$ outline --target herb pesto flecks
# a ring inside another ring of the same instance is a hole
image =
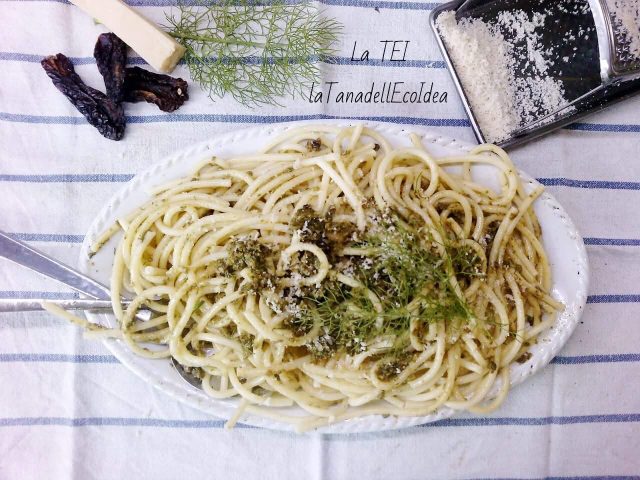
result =
[[[227,257],[216,266],[223,275],[237,277],[245,271],[245,291],[268,296],[267,303],[275,314],[285,315],[280,327],[298,339],[317,331],[305,344],[306,351],[320,362],[340,351],[353,355],[364,351],[375,341],[386,341],[387,357],[380,368],[379,377],[385,379],[405,365],[411,334],[421,339],[433,322],[447,322],[461,325],[471,317],[470,309],[449,282],[452,277],[463,283],[483,274],[481,261],[473,250],[448,239],[446,245],[438,244],[429,230],[404,221],[391,211],[383,212],[369,206],[368,225],[364,232],[358,232],[352,223],[335,221],[332,211],[323,216],[307,205],[299,209],[290,222],[290,235],[299,242],[314,244],[322,249],[331,263],[331,272],[320,285],[306,286],[293,285],[282,280],[307,277],[316,274],[317,258],[308,251],[298,252],[289,260],[285,274],[276,275],[276,267],[281,251],[265,246],[258,236],[234,238],[227,246]],[[250,334],[238,339],[247,354],[254,339]],[[354,287],[338,280],[340,274],[362,285]],[[344,254],[345,250],[351,253],[366,252],[361,254]],[[246,271],[251,279],[247,284]]]
[[[451,285],[451,276],[466,278],[482,275],[479,259],[471,249],[446,245],[444,256],[427,230],[418,228],[404,222],[391,212],[384,213],[374,212],[368,227],[360,240],[341,243],[340,250],[348,247],[370,252],[366,255],[342,255],[335,251],[329,251],[327,256],[336,259],[332,267],[333,274],[316,294],[299,299],[300,306],[295,317],[288,322],[296,332],[310,332],[313,326],[319,326],[319,335],[308,343],[307,348],[319,359],[328,358],[341,349],[353,355],[365,350],[373,340],[385,337],[390,339],[390,349],[401,352],[409,345],[410,329],[413,323],[414,335],[434,321],[463,322],[470,318],[470,310]],[[317,241],[322,247],[331,249],[331,242],[327,241],[326,231],[330,222],[312,216],[311,209],[307,207],[293,223],[296,227],[302,224],[308,231],[308,239]],[[342,274],[357,281],[362,287],[352,287],[336,280],[336,274]]]

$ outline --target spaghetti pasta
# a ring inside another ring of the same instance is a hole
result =
[[[443,406],[482,413],[498,407],[508,393],[510,364],[527,359],[528,349],[538,334],[553,323],[554,313],[564,307],[550,296],[550,269],[540,238],[542,233],[532,206],[542,187],[526,192],[506,152],[492,145],[483,145],[457,157],[433,158],[413,134],[411,148],[394,149],[383,136],[361,125],[350,128],[310,125],[289,130],[256,155],[225,159],[211,158],[199,165],[193,175],[160,187],[149,201],[96,241],[95,252],[119,229],[123,231],[112,269],[111,290],[120,336],[135,353],[152,358],[172,358],[202,379],[203,391],[217,399],[239,398],[239,409],[230,421],[232,425],[247,411],[293,423],[299,431],[369,414],[423,416]],[[477,166],[493,168],[502,187],[496,190],[475,182],[472,173]],[[155,312],[151,321],[141,321],[135,317],[141,305]],[[118,300],[126,292],[134,299],[125,311]],[[306,414],[297,416],[283,407],[297,406]]]

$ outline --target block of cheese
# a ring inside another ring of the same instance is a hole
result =
[[[96,19],[119,37],[157,71],[167,73],[171,72],[185,52],[185,48],[155,24],[121,1],[117,0],[71,0],[69,1]]]

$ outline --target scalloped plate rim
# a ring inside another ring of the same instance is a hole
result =
[[[476,145],[434,133],[420,126],[342,119],[320,121],[312,120],[261,125],[217,134],[209,139],[179,150],[164,157],[139,173],[114,194],[93,221],[81,247],[78,269],[90,275],[91,263],[87,256],[92,239],[106,228],[118,203],[130,195],[133,189],[140,185],[149,185],[149,180],[159,172],[169,170],[181,159],[195,163],[195,156],[255,134],[271,136],[302,125],[330,124],[337,126],[352,126],[361,123],[389,137],[392,142],[404,133],[414,132],[422,138],[423,142],[437,145],[441,148],[468,151]],[[579,288],[570,306],[560,316],[558,320],[563,319],[561,328],[553,332],[552,338],[541,353],[533,355],[529,361],[521,365],[513,365],[511,369],[511,387],[515,386],[547,365],[564,345],[574,331],[586,303],[589,274],[588,261],[583,241],[574,224],[555,198],[545,190],[535,204],[544,203],[561,220],[573,242],[580,277],[578,281]],[[157,378],[147,362],[158,362],[137,356],[120,341],[109,339],[102,342],[122,364],[146,382],[173,398],[192,407],[222,419],[231,415],[235,409],[236,400],[217,400],[207,396],[204,392],[189,385],[175,372],[174,378]],[[417,417],[370,415],[344,421],[316,429],[319,433],[348,433],[384,431],[426,424],[447,418],[458,412],[449,408],[440,408],[430,415]],[[239,426],[250,426],[289,431],[293,430],[292,425],[254,414],[245,414],[240,417]],[[85,312],[90,321],[99,322],[114,316]],[[519,170],[518,172],[524,184],[539,185],[537,181]]]

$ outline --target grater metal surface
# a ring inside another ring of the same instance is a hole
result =
[[[615,9],[611,8],[616,0],[600,0],[596,2],[592,1],[592,8],[595,15],[602,15],[606,28],[606,32],[600,32],[600,36],[608,35],[610,38],[611,76],[632,77],[640,74],[640,58],[631,51],[631,40],[629,36],[631,32],[627,32],[624,28],[621,21],[615,17]],[[640,35],[640,24],[637,31]]]
[[[431,24],[472,124],[478,141],[485,142],[485,137],[469,102],[458,74],[436,25],[437,16],[446,11],[456,10],[456,18],[478,18],[493,25],[501,12],[521,10],[531,14],[540,13],[545,15],[540,41],[545,51],[550,57],[548,75],[562,84],[569,107],[554,112],[534,111],[522,127],[496,144],[505,147],[513,146],[567,125],[589,114],[603,109],[640,91],[640,60],[631,54],[628,40],[616,23],[605,0],[498,0],[491,0],[482,2],[455,1],[441,5],[432,12]],[[516,80],[532,75],[527,58],[527,40],[519,42],[513,41],[517,67],[513,73]],[[457,11],[463,3],[465,8]]]

